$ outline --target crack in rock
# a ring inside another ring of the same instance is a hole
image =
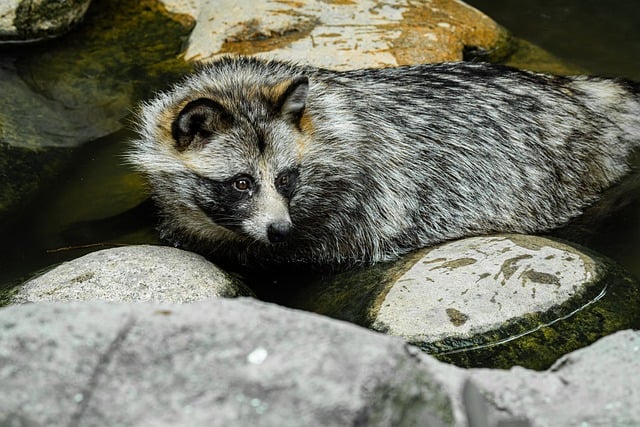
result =
[[[100,357],[96,365],[86,386],[77,394],[78,398],[78,408],[72,415],[69,423],[69,427],[78,427],[88,407],[99,380],[112,360],[114,355],[120,348],[135,324],[134,318],[129,318],[112,341],[104,353]]]

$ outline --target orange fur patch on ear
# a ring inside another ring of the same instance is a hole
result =
[[[304,112],[300,120],[299,124],[302,135],[296,138],[297,148],[297,152],[298,162],[305,155],[309,147],[310,142],[315,131],[314,124],[308,112]]]
[[[299,123],[300,129],[305,135],[309,135],[310,136],[314,134],[315,130],[312,119],[311,119],[310,115],[306,110],[302,115]]]
[[[190,103],[199,99],[209,99],[219,104],[225,106],[220,101],[219,97],[207,90],[202,90],[200,91],[194,91],[187,96],[177,101],[171,105],[163,109],[158,115],[156,130],[157,141],[169,147],[174,148],[178,151],[177,148],[178,141],[174,140],[173,127],[173,123],[177,120],[181,113]]]
[[[284,94],[292,83],[293,79],[288,79],[280,82],[272,86],[262,86],[262,95],[272,103],[274,104],[278,103]]]
[[[175,142],[172,135],[171,128],[173,122],[176,118],[181,108],[170,108],[168,109],[164,109],[159,115],[157,122],[157,134],[156,141],[168,146],[175,146]]]

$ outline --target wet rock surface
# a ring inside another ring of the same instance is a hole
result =
[[[476,425],[495,425],[499,422],[528,419],[536,426],[588,425],[592,426],[633,425],[640,423],[640,410],[637,405],[640,377],[631,374],[640,368],[640,331],[624,331],[600,340],[589,348],[566,355],[547,371],[536,372],[521,368],[509,370],[461,369],[435,360],[398,339],[318,316],[246,299],[218,299],[184,305],[161,304],[49,303],[21,305],[0,309],[0,423],[10,425],[228,425],[467,425],[467,413]],[[467,391],[469,381],[475,389],[483,410],[471,410]]]
[[[169,247],[141,245],[115,248],[94,252],[63,264],[24,284],[12,298],[12,303],[20,303],[50,301],[84,301],[91,300],[114,301],[144,301],[186,303],[214,297],[252,296],[252,292],[241,283],[200,256],[193,253]]]
[[[36,192],[47,186],[48,179],[61,173],[71,156],[72,149],[117,131],[126,126],[134,104],[140,99],[145,98],[164,81],[173,80],[190,69],[189,65],[176,58],[182,47],[180,36],[188,34],[192,22],[177,16],[171,15],[154,1],[146,0],[141,2],[108,2],[96,1],[87,12],[83,24],[76,28],[71,36],[34,46],[8,46],[0,56],[0,90],[4,101],[0,117],[0,178],[6,178],[7,185],[0,186],[0,219],[2,223],[35,197]],[[36,3],[69,6],[78,2],[51,2],[23,1],[21,7],[35,7]],[[0,9],[0,19],[7,19]],[[1,7],[7,7],[10,2],[3,2]]]
[[[58,36],[64,34],[81,21],[90,4],[91,0],[68,0],[64,1],[42,0],[6,0],[0,3],[0,44],[10,42],[30,42]]]
[[[485,15],[462,2],[451,0],[439,0],[420,2],[399,1],[381,2],[370,0],[354,2],[349,1],[327,2],[306,0],[293,2],[267,1],[205,1],[162,0],[170,11],[190,15],[196,20],[196,25],[190,37],[185,56],[188,60],[205,60],[219,53],[267,54],[271,57],[301,61],[323,67],[339,69],[462,60],[466,49],[491,53],[495,57],[505,56],[509,53],[508,33]]]
[[[489,366],[507,368],[516,363],[539,369],[546,368],[560,356],[621,328],[632,327],[640,322],[640,316],[620,309],[625,303],[640,304],[640,289],[635,281],[611,262],[563,243],[542,237],[518,235],[498,235],[464,239],[421,250],[394,264],[345,273],[327,281],[321,280],[298,293],[291,301],[292,306],[349,321],[386,333],[398,336],[443,359],[465,366]]]

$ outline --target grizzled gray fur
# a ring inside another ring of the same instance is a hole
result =
[[[139,137],[129,158],[147,176],[154,198],[161,210],[163,236],[177,244],[222,259],[253,265],[296,262],[336,265],[390,260],[416,248],[466,236],[498,232],[539,232],[559,226],[576,216],[605,189],[628,172],[627,158],[640,143],[640,98],[638,85],[627,81],[590,77],[557,77],[481,63],[450,63],[338,72],[281,62],[242,57],[223,57],[144,105],[140,116]]]

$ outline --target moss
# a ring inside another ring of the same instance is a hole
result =
[[[170,15],[158,1],[148,0],[137,2],[123,0],[117,1],[98,0],[93,2],[82,25],[75,31],[60,39],[42,46],[17,62],[18,74],[26,76],[26,81],[35,91],[58,99],[72,108],[83,104],[102,105],[108,114],[110,109],[119,110],[111,112],[121,117],[127,115],[131,105],[192,68],[179,57],[194,23],[183,15]],[[125,94],[129,97],[122,102],[113,104],[118,94]]]
[[[539,370],[546,369],[562,355],[586,346],[603,337],[619,330],[640,327],[640,312],[636,311],[640,303],[640,285],[619,267],[608,261],[603,261],[597,276],[604,280],[593,284],[582,294],[576,295],[564,304],[546,313],[533,313],[516,321],[508,323],[499,329],[488,333],[480,334],[468,340],[459,340],[454,337],[438,342],[427,344],[415,343],[419,347],[443,361],[466,367],[486,367],[507,369],[516,365]],[[600,295],[604,289],[604,296]],[[572,313],[568,317],[565,313]]]
[[[81,20],[89,2],[86,0],[67,0],[63,2],[57,1],[21,1],[16,10],[16,15],[13,23],[21,39],[35,39],[58,35],[64,33]]]

